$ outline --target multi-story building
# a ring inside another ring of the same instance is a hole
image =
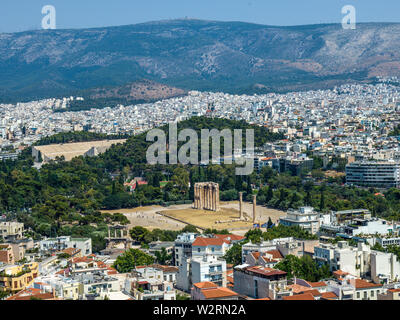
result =
[[[0,291],[7,291],[15,293],[24,289],[32,284],[34,280],[38,275],[38,263],[34,262],[21,265],[13,265],[2,267],[0,269]]]
[[[131,290],[131,294],[135,300],[176,300],[176,292],[173,286],[170,282],[152,278],[141,278],[139,281],[133,282]]]
[[[202,257],[193,257],[191,263],[191,274],[192,276],[191,283],[195,283],[199,282],[210,281],[214,283],[219,286],[226,287],[227,282],[226,279],[226,261],[213,255],[205,255]]]
[[[386,293],[378,293],[378,297],[377,300],[400,300],[400,288],[393,288],[387,290]]]
[[[354,292],[353,300],[378,300],[378,295],[383,292],[384,292],[382,284],[371,283],[361,279],[353,279],[349,281],[350,283],[354,288],[355,294]]]
[[[13,251],[11,245],[7,244],[0,244],[0,262],[1,262],[5,264],[14,264],[15,261]]]
[[[80,249],[83,256],[86,256],[92,254],[92,242],[91,238],[73,238],[69,236],[62,236],[55,238],[50,238],[40,241],[40,252],[55,251],[60,251],[65,249],[70,248]]]
[[[247,296],[254,299],[267,298],[274,300],[280,299],[283,297],[291,294],[287,287],[287,273],[279,270],[259,266],[251,267],[245,264],[245,265],[236,266],[234,269],[234,291],[240,295]]]
[[[154,264],[155,265],[135,267],[135,274],[136,272],[138,278],[151,278],[156,279],[162,281],[166,281],[174,284],[176,283],[176,279],[179,268],[174,266],[166,266]]]
[[[388,161],[380,162],[354,162],[346,166],[346,183],[350,185],[354,185],[367,187],[386,188],[393,188],[391,187],[400,188],[400,162]]]
[[[316,234],[318,232],[320,224],[319,214],[311,207],[302,207],[297,210],[289,209],[287,212],[287,216],[280,218],[279,223],[286,226],[298,226],[306,230],[312,234]]]
[[[313,167],[313,159],[309,158],[304,155],[299,156],[301,157],[296,158],[290,157],[274,159],[272,163],[272,167],[279,172],[289,172],[293,175],[298,176],[303,173],[311,171]]]
[[[391,245],[398,246],[400,245],[400,237],[398,236],[392,236],[388,235],[390,236],[384,237],[381,236],[376,238],[376,242],[380,244],[383,248],[387,248],[386,247]]]
[[[352,236],[356,236],[361,234],[368,235],[374,234],[387,235],[393,231],[393,225],[388,224],[386,220],[377,218],[366,219],[358,218],[354,218],[352,223],[347,225],[343,227],[343,231],[347,234]]]
[[[376,251],[372,251],[370,255],[371,271],[371,279],[376,283],[386,283],[397,282],[400,278],[400,263],[396,255],[392,253],[388,253]]]
[[[11,241],[24,238],[23,237],[24,227],[24,223],[14,222],[0,222],[0,237],[5,241]]]
[[[321,244],[314,248],[314,257],[317,262],[327,264],[332,271],[341,270],[357,277],[370,275],[370,247],[360,242],[357,247],[350,247],[346,241],[339,241],[337,245],[331,244]]]
[[[188,239],[183,243],[186,247],[186,253],[183,245],[174,253],[178,253],[179,270],[176,284],[178,288],[184,291],[189,291],[193,283],[207,281],[211,281],[221,286],[226,286],[226,262],[222,258],[233,244],[244,239],[242,236],[230,235],[211,235],[206,237],[198,237],[192,242],[189,242],[194,238]],[[188,252],[189,244],[190,243],[191,253]]]
[[[185,258],[190,258],[192,254],[192,244],[195,240],[198,235],[199,234],[193,233],[185,233],[178,235],[178,236],[176,240],[175,239],[173,258],[174,264],[175,266],[179,266]]]

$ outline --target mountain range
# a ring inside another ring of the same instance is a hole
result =
[[[146,79],[152,85],[159,83],[168,91],[167,86],[176,87],[185,91],[194,90],[225,91],[231,93],[249,93],[282,92],[294,90],[321,89],[352,81],[371,81],[377,76],[400,76],[400,23],[371,23],[357,24],[356,30],[344,30],[340,24],[330,24],[280,27],[238,22],[224,22],[183,19],[152,22],[125,26],[84,29],[54,30],[41,30],[0,34],[0,102],[23,101],[47,97],[62,96],[84,92],[102,92],[103,88],[114,86],[123,88],[127,84]]]

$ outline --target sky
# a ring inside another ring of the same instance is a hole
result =
[[[326,23],[341,23],[343,16],[341,12],[343,5],[353,5],[356,9],[357,22],[400,22],[400,0],[394,0],[255,0],[0,0],[0,32],[18,32],[28,30],[40,29],[42,24],[42,7],[46,5],[53,5],[56,10],[56,29],[99,27],[125,25],[165,19],[190,18],[225,21],[239,21],[281,26]]]

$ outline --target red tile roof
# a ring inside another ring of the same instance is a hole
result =
[[[33,288],[29,288],[24,290],[23,290],[7,298],[6,300],[30,300],[33,298],[43,300],[53,300],[57,298],[51,293],[47,292],[43,292],[39,289]]]
[[[267,251],[266,253],[272,255],[273,257],[273,259],[283,259],[283,257],[279,251],[280,250],[269,250],[271,251]]]
[[[330,300],[334,300],[338,299],[338,296],[333,292],[324,292],[326,293],[322,293],[321,298],[323,299]]]
[[[288,288],[292,289],[292,290],[294,294],[307,292],[313,290],[313,289],[302,285],[296,284],[291,284],[293,285],[288,285]]]
[[[309,293],[313,295],[315,297],[323,295],[316,289],[311,289],[313,290],[308,290],[305,292],[301,292],[304,293]]]
[[[218,288],[218,287],[215,283],[207,281],[203,282],[195,283],[192,285],[200,289],[207,289],[214,288]]]
[[[223,244],[224,243],[228,243],[224,240],[219,238],[209,238],[197,237],[193,243],[192,246],[203,246],[201,247],[208,246],[222,246]]]
[[[307,283],[311,285],[310,286],[314,288],[327,286],[327,284],[325,282],[321,281],[319,282],[309,282]]]
[[[283,271],[271,268],[264,267],[260,266],[257,266],[253,267],[248,267],[247,270],[251,272],[268,276],[281,275],[286,275],[287,273]]]
[[[214,236],[221,239],[229,241],[239,241],[245,239],[245,238],[246,237],[233,234],[215,234]]]
[[[257,261],[260,255],[260,253],[258,252],[251,252],[251,254]]]
[[[227,297],[238,296],[238,294],[230,289],[222,287],[217,287],[219,288],[208,289],[204,289],[203,288],[202,293],[206,299],[211,299]]]
[[[302,293],[304,294],[299,294],[291,296],[287,296],[282,298],[284,300],[315,300],[313,295],[310,293]]]
[[[371,288],[382,287],[382,285],[380,284],[376,284],[369,282],[366,281],[361,279],[356,279],[352,281],[354,281],[355,287],[357,289],[362,289]],[[347,281],[351,284],[353,284],[351,280],[349,280]]]

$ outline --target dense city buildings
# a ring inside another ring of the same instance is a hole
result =
[[[167,176],[154,181],[144,174],[129,175],[129,167],[120,164],[117,170],[104,169],[103,179],[109,179],[112,183],[99,191],[85,190],[83,204],[71,202],[69,207],[60,202],[48,203],[67,213],[73,206],[85,206],[96,198],[106,198],[112,206],[118,187],[131,199],[141,192],[159,191],[162,202],[132,209],[99,211],[94,214],[95,220],[88,221],[81,212],[79,217],[67,215],[53,226],[41,220],[42,234],[34,233],[30,219],[18,222],[18,216],[10,209],[0,217],[0,289],[2,299],[15,300],[41,299],[48,300],[276,300],[397,300],[400,287],[400,268],[397,249],[400,243],[400,223],[377,212],[378,205],[370,209],[370,200],[378,202],[388,195],[398,197],[400,152],[399,146],[400,100],[399,87],[381,78],[376,84],[348,84],[329,90],[256,95],[234,95],[222,93],[190,91],[187,95],[150,103],[71,112],[67,109],[74,98],[52,99],[0,106],[0,159],[15,161],[25,148],[32,146],[33,168],[46,172],[62,158],[70,163],[75,156],[90,156],[87,162],[106,155],[113,144],[126,143],[125,139],[37,145],[38,140],[62,132],[91,132],[109,135],[122,134],[134,135],[155,127],[200,116],[205,119],[221,118],[244,121],[280,134],[278,139],[263,143],[254,149],[255,181],[227,179],[228,188],[208,176],[194,182]],[[339,206],[325,207],[324,190],[329,187],[347,191],[372,192],[373,198]],[[164,201],[169,191],[179,183],[193,194],[181,201]],[[53,230],[62,227],[79,229],[79,236],[60,235]],[[57,184],[68,178],[64,173],[57,176],[50,173],[45,177]],[[287,205],[274,216],[269,206],[279,201]],[[82,232],[96,226],[96,219],[105,218],[105,222],[89,236]],[[250,156],[247,149],[230,157],[234,162]],[[268,183],[261,182],[265,176],[276,177]],[[191,213],[196,224],[185,221]],[[197,224],[207,221],[210,228]],[[310,193],[309,185],[319,191]],[[24,208],[26,216],[33,208]],[[177,215],[169,216],[166,208]],[[113,221],[115,217],[124,222]]]

